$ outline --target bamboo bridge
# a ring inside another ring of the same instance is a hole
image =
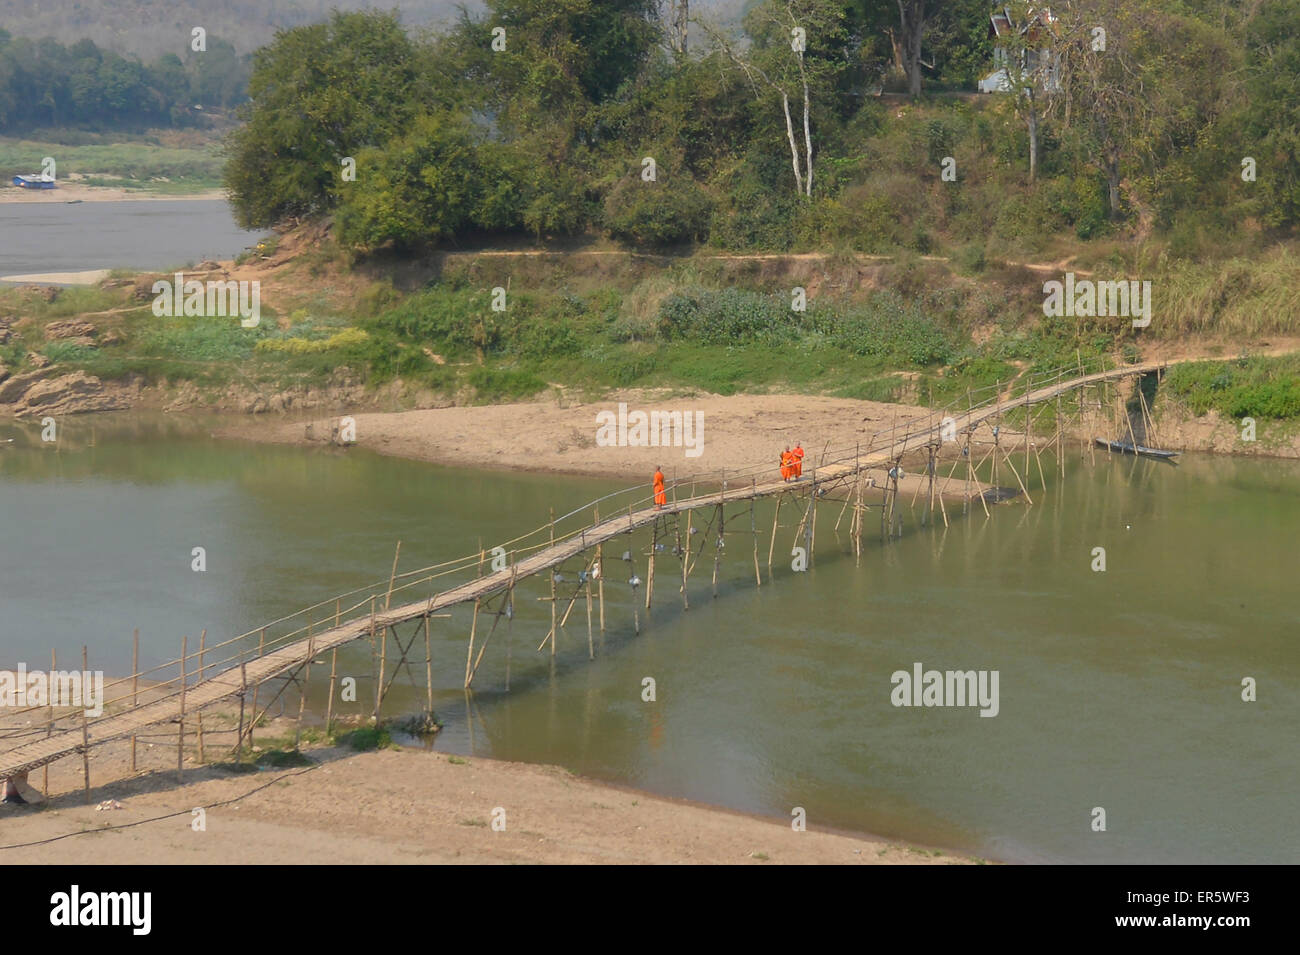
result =
[[[177,768],[181,769],[187,718],[197,724],[200,762],[203,748],[202,709],[221,700],[239,700],[238,752],[259,720],[258,687],[278,678],[287,678],[272,703],[292,684],[299,688],[299,725],[314,660],[331,651],[328,723],[333,713],[339,647],[370,639],[377,663],[373,717],[378,722],[384,696],[423,631],[429,711],[433,692],[429,621],[456,605],[474,603],[463,682],[467,691],[502,618],[509,629],[514,616],[514,590],[521,580],[547,573],[551,626],[538,649],[556,653],[557,638],[579,598],[585,599],[589,656],[594,656],[592,637],[593,588],[604,632],[604,545],[644,527],[652,528],[643,593],[647,612],[654,598],[656,554],[673,538],[674,576],[685,609],[689,607],[688,581],[714,534],[712,584],[715,597],[729,506],[734,520],[748,510],[756,585],[764,585],[753,502],[778,498],[766,559],[769,585],[782,506],[789,501],[798,520],[790,550],[811,564],[816,540],[816,504],[836,491],[841,517],[852,506],[850,533],[855,553],[860,556],[867,490],[881,495],[881,538],[901,535],[897,487],[904,459],[923,456],[930,520],[937,502],[946,525],[949,487],[960,484],[963,511],[977,500],[988,514],[987,495],[975,472],[991,459],[995,486],[1000,462],[1009,469],[1028,504],[1031,452],[1045,484],[1040,451],[1053,446],[1063,475],[1067,431],[1104,425],[1134,438],[1133,411],[1145,436],[1150,418],[1140,386],[1125,406],[1118,383],[1163,371],[1167,363],[1121,364],[1090,371],[1082,364],[1023,379],[1015,389],[996,384],[978,405],[972,392],[962,396],[965,409],[940,408],[873,435],[866,446],[821,454],[815,465],[809,455],[802,480],[786,483],[769,463],[742,471],[700,475],[672,482],[668,504],[656,509],[643,484],[610,495],[501,545],[398,576],[396,557],[388,580],[335,597],[215,645],[206,646],[206,630],[195,652],[184,641],[180,656],[143,671],[138,665],[138,632],[131,675],[111,684],[118,692],[98,718],[66,714],[57,722],[52,708],[34,706],[15,712],[49,716],[42,726],[3,736],[20,742],[0,753],[0,779],[17,778],[61,758],[81,753],[89,795],[88,751],[94,747],[130,736],[135,769],[135,735],[146,727],[178,723]],[[571,594],[559,594],[556,587],[567,580],[554,570],[579,557],[583,565]],[[692,553],[695,514],[708,515],[699,547]],[[632,561],[633,625],[639,633],[636,590],[641,584]],[[390,674],[388,645],[390,631],[400,655]],[[983,428],[984,458],[976,465],[973,443]],[[937,473],[946,449],[954,462],[946,479]],[[1045,417],[1052,428],[1046,441],[1033,438]],[[414,623],[404,646],[396,627]],[[156,675],[178,667],[179,676],[163,681]],[[150,699],[141,703],[139,682],[144,677]],[[1024,474],[1014,466],[1023,445]],[[1003,432],[1002,423],[1018,424],[1019,431]],[[1091,436],[1084,430],[1081,440],[1091,448]],[[250,695],[252,715],[244,719]]]

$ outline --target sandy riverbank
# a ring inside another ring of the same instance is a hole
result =
[[[755,466],[770,467],[759,480],[775,478],[780,451],[799,442],[806,449],[805,477],[819,460],[854,454],[855,445],[866,449],[874,435],[928,415],[925,408],[859,400],[800,395],[758,395],[670,397],[658,392],[626,391],[592,404],[549,400],[523,403],[354,414],[356,446],[382,453],[460,467],[551,472],[647,481],[658,464],[671,483],[675,476],[710,475],[715,479],[725,470],[749,479]],[[698,412],[704,416],[695,456],[685,447],[604,447],[597,445],[598,413],[617,412],[622,401],[630,411]],[[226,419],[214,429],[218,437],[306,446],[328,443],[340,416],[285,419],[247,416]],[[950,497],[963,493],[963,473],[955,475],[947,492]],[[909,492],[916,476],[909,476],[899,488]]]
[[[444,863],[966,864],[977,860],[949,853],[827,830],[810,818],[808,831],[795,832],[789,822],[628,790],[579,777],[559,768],[443,754],[409,747],[360,753],[337,747],[306,748],[312,765],[241,774],[188,761],[183,782],[176,782],[174,729],[154,728],[139,744],[139,773],[131,776],[127,740],[92,750],[90,803],[83,797],[81,759],[67,758],[50,767],[51,801],[43,806],[0,806],[0,861],[83,864]],[[207,759],[226,759],[234,739],[231,713],[205,712]],[[292,730],[286,720],[257,732],[263,741]],[[194,807],[206,807],[205,832],[192,829]],[[95,804],[116,799],[121,808],[96,812]],[[504,810],[505,831],[495,831],[490,822]],[[39,789],[41,769],[30,776]],[[58,838],[38,846],[18,846]]]
[[[70,181],[60,181],[53,190],[28,189],[6,184],[0,186],[0,203],[53,203],[77,201],[98,202],[137,200],[180,200],[221,199],[225,197],[224,191],[219,189],[207,190],[195,193],[171,194],[111,186],[89,186]]]

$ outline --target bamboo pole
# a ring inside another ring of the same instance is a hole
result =
[[[177,757],[177,781],[181,781],[183,777],[183,751],[186,684],[185,666],[187,654],[187,636],[183,636],[182,652],[180,659],[180,702]]]
[[[196,712],[198,755],[198,764],[202,766],[205,762],[204,737],[202,711],[201,709]],[[201,632],[198,659],[198,683],[202,684],[204,677],[204,662],[206,639],[206,627]]]
[[[604,592],[605,569],[603,558],[603,543],[599,543],[596,549],[597,553],[596,562],[599,573],[597,580],[599,615],[599,627],[603,637],[606,631]],[[599,523],[599,511],[597,506],[595,510],[595,519],[597,526]]]
[[[777,496],[769,547],[768,561],[767,564],[769,575],[769,582],[773,579],[772,571],[775,542],[779,519],[779,513],[786,493],[782,491]]]
[[[139,639],[139,631],[136,627],[133,632],[132,683],[132,708],[136,708],[138,701],[138,688],[139,666],[138,661]],[[137,737],[133,731],[131,739],[131,773],[137,772],[136,751]]]
[[[433,712],[433,695],[432,672],[430,616],[427,612],[424,616],[424,622],[426,657],[426,710],[431,716]]]
[[[470,679],[471,663],[473,656],[477,623],[477,619],[480,607],[480,598],[476,598],[474,604],[471,631],[468,647],[467,654],[465,674],[465,685],[468,689]],[[552,602],[552,616],[554,621],[554,602]]]
[[[390,574],[390,578],[384,606],[385,611],[389,610],[390,600],[394,585],[396,569],[400,555],[401,542],[399,538],[396,545],[395,554]]]
[[[1028,477],[1030,472],[1030,445],[1033,421],[1032,418],[1032,403],[1027,400],[1025,407],[1025,431],[1024,435],[1025,445],[1025,465],[1026,477]],[[1030,386],[1027,383],[1026,388]]]
[[[248,734],[248,739],[250,750],[254,747],[254,733],[256,725],[257,715],[257,702],[260,688],[260,684],[254,684],[251,705],[252,720],[249,725]],[[259,634],[258,655],[259,660],[264,655],[264,651],[266,628],[262,627]]]
[[[1062,397],[1059,392],[1056,397],[1057,454],[1057,461],[1060,477],[1064,478],[1065,474],[1064,453],[1064,421],[1062,415]]]
[[[241,649],[240,656],[240,670],[241,690],[239,698],[239,706],[238,729],[235,757],[236,765],[242,762],[243,733],[245,717],[245,702],[247,687],[244,653]]]
[[[301,732],[301,726],[305,711],[305,707],[309,688],[310,671],[314,655],[314,636],[312,632],[312,623],[309,615],[308,620],[308,642],[307,655],[302,669],[303,679],[300,691],[300,704],[295,729],[295,752],[300,748]]]
[[[1155,441],[1154,429],[1154,422],[1153,418],[1150,414],[1141,385],[1141,377],[1135,377],[1135,389],[1139,397],[1141,412],[1143,418],[1144,434],[1144,440],[1151,446],[1157,446],[1158,442]]]
[[[815,551],[815,536],[817,515],[816,506],[817,496],[816,467],[814,466],[811,472],[809,515],[809,526],[806,530],[806,538],[809,567],[813,567]]]
[[[690,566],[691,532],[693,513],[693,508],[687,508],[687,531],[681,554],[682,563],[681,567],[682,579],[681,590],[684,610],[689,610],[688,583],[689,570]]]
[[[720,557],[722,548],[725,523],[724,512],[724,505],[720,502],[717,506],[717,516],[719,524],[715,544],[715,551],[712,575],[712,594],[715,599],[718,594],[718,576]]]
[[[376,725],[378,725],[380,710],[380,704],[384,674],[378,667],[378,659],[376,641],[376,596],[372,594],[370,604],[369,632],[372,651],[372,673],[375,679],[375,701],[372,719]]]
[[[333,707],[337,684],[337,658],[338,650],[336,646],[331,653],[331,669],[327,703],[326,726],[326,734],[330,733],[333,722]],[[426,618],[426,629],[427,627],[427,616]]]
[[[1004,456],[1007,464],[1015,476],[1018,484],[1028,503],[1032,505],[1032,500],[1029,495],[1026,487],[1018,472],[1015,468],[1009,453],[1005,453]]]
[[[648,563],[645,599],[645,608],[648,612],[651,608],[654,580],[656,550],[659,527],[659,519],[656,517],[652,526],[652,540]]]
[[[551,657],[556,656],[558,639],[557,626],[557,615],[555,577],[555,573],[553,569],[548,569],[548,575],[550,582],[550,589],[551,639]],[[555,534],[554,519],[554,509],[550,508],[550,546],[554,547]]]
[[[505,690],[509,692],[512,661],[513,637],[513,618],[514,614],[513,595],[514,585],[517,575],[517,568],[514,561],[514,551],[511,555],[512,578],[508,601],[507,622],[507,644]]]
[[[762,582],[758,556],[758,543],[756,525],[756,478],[752,478],[751,483],[750,515],[751,521],[751,533],[753,544],[753,561],[756,578],[756,586],[761,588]]]
[[[91,801],[90,788],[89,762],[88,718],[83,698],[82,715],[82,728],[83,744],[82,748],[83,762],[83,779],[84,791],[87,804]],[[83,644],[82,661],[83,681],[89,673],[88,662],[88,647]]]
[[[49,739],[52,735],[55,720],[54,715],[53,694],[49,693],[47,700],[49,708],[46,738]],[[43,768],[43,793],[48,799],[49,793],[49,766],[47,762]],[[56,650],[51,649],[51,674],[57,670],[57,661]],[[135,738],[133,733],[132,741],[133,753],[132,771],[135,771],[134,758],[134,744]],[[138,672],[138,666],[133,666],[133,671]],[[138,641],[138,629],[136,632]]]
[[[385,680],[387,679],[386,664],[387,639],[390,627],[386,624],[380,636],[379,680],[377,685],[378,695],[376,717],[378,721],[378,715],[382,710],[382,704],[385,693]]]
[[[855,466],[856,474],[856,500],[854,518],[854,541],[855,557],[860,558],[861,554],[861,537],[863,514],[862,498],[863,488],[863,475]]]
[[[589,654],[589,659],[594,659],[594,647],[593,638],[592,615],[591,568],[589,568],[585,584],[585,598],[588,640]]]
[[[1117,395],[1127,428],[1131,443],[1134,447],[1136,457],[1136,448],[1138,444],[1132,425],[1131,416],[1128,410],[1127,405],[1119,393],[1119,389],[1117,386]]]

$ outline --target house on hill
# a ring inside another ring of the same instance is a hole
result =
[[[1012,74],[1019,78],[1033,78],[1041,88],[1049,92],[1059,92],[1061,88],[1059,64],[1059,55],[1054,48],[1054,41],[1059,35],[1059,18],[1052,14],[1049,7],[1030,8],[1024,22],[1016,23],[1009,6],[1001,6],[993,11],[990,17],[989,37],[995,41],[994,58],[995,70],[978,83],[980,93],[1008,92],[1013,88]],[[1017,63],[1010,62],[1013,56],[1017,58]]]

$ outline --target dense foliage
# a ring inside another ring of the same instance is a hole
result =
[[[745,14],[743,37],[693,19],[687,53],[669,48],[656,4],[647,0],[492,0],[445,32],[415,40],[390,13],[335,13],[329,23],[284,31],[257,54],[245,127],[235,136],[226,175],[242,222],[263,227],[293,216],[337,214],[340,240],[355,250],[411,250],[471,234],[510,233],[548,237],[597,232],[642,248],[702,241],[727,248],[782,251],[831,246],[864,252],[948,250],[975,270],[998,255],[1034,255],[1063,233],[1087,240],[1157,228],[1184,258],[1237,250],[1294,227],[1300,214],[1300,0],[1256,4],[1222,0],[1083,0],[1052,7],[1057,19],[1031,42],[991,38],[988,0],[957,0],[942,4],[877,0],[761,0]],[[995,44],[1019,63],[1016,43],[1050,52],[1056,76],[1012,70],[1010,92],[975,95],[975,83],[993,72]],[[1020,24],[1036,16],[1034,3],[1000,3]],[[882,90],[921,90],[911,101],[879,98]],[[1095,50],[1095,25],[1108,30],[1104,51]],[[355,181],[343,175],[344,157],[356,160]],[[653,158],[658,176],[642,176],[644,159]],[[1254,162],[1255,178],[1242,175],[1246,156]]]
[[[14,131],[38,127],[69,127],[104,129],[194,125],[205,108],[233,106],[246,98],[250,66],[248,57],[239,57],[229,43],[214,37],[203,53],[187,52],[184,59],[172,52],[148,63],[101,48],[88,38],[66,46],[48,38],[37,40],[13,36],[0,28],[0,130]]]

